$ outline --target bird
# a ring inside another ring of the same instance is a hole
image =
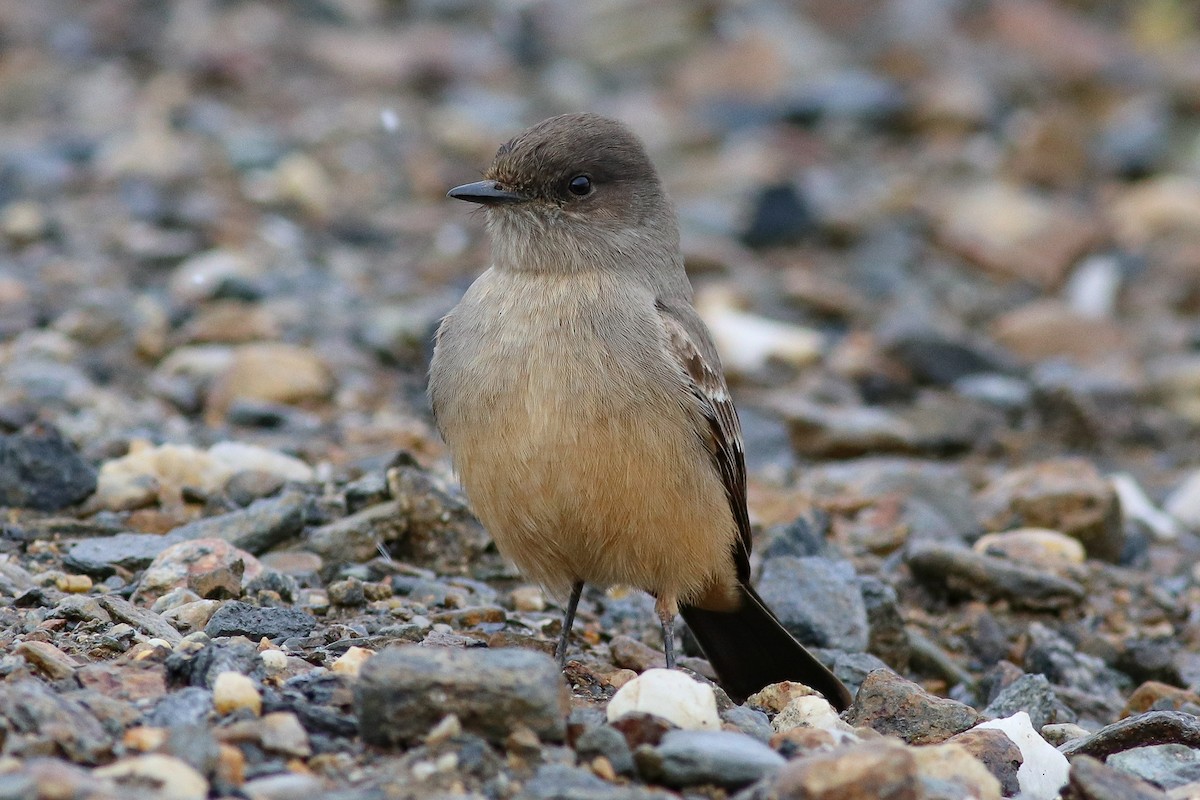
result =
[[[504,556],[566,605],[555,657],[565,667],[571,629],[584,585],[635,587],[654,596],[667,668],[675,668],[674,618],[681,613],[728,695],[739,702],[773,682],[799,681],[819,691],[841,711],[852,701],[843,683],[784,628],[751,586],[751,528],[747,511],[745,458],[739,421],[712,337],[692,304],[692,289],[684,267],[675,212],[643,144],[625,124],[594,113],[571,113],[545,119],[500,146],[483,180],[451,188],[447,196],[483,207],[493,260],[438,325],[427,386],[434,419],[472,509]]]

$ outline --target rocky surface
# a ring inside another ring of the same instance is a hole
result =
[[[612,798],[1034,798],[1083,800],[1192,797],[1200,779],[1200,21],[1187,1],[931,3],[916,0],[492,2],[58,0],[0,4],[0,798]],[[480,217],[443,197],[447,187],[475,179],[502,140],[545,115],[582,108],[622,117],[642,135],[677,206],[697,305],[719,344],[745,427],[757,587],[784,619],[859,695],[842,717],[804,687],[781,683],[733,706],[682,629],[685,673],[663,676],[660,633],[649,597],[619,590],[584,594],[565,676],[550,661],[562,608],[500,558],[458,492],[423,396],[432,329],[488,259]]]

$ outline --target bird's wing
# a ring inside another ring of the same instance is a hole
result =
[[[746,500],[746,472],[744,450],[739,420],[727,388],[717,352],[706,327],[689,302],[660,300],[656,304],[666,335],[666,345],[687,383],[687,389],[695,399],[703,419],[703,429],[697,431],[709,452],[714,466],[722,480],[739,537],[734,555],[739,581],[748,582],[750,569],[749,559],[752,543]]]

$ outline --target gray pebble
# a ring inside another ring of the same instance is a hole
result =
[[[983,711],[984,715],[993,718],[1004,718],[1023,710],[1028,713],[1034,730],[1040,730],[1045,725],[1058,721],[1056,710],[1058,703],[1055,693],[1046,677],[1040,674],[1035,675],[1025,674],[999,692]]]
[[[740,732],[724,731],[694,731],[674,730],[666,733],[659,745],[650,753],[639,749],[638,768],[647,779],[659,781],[669,786],[682,787],[706,784],[713,784],[729,788],[738,788],[749,784],[776,771],[785,763],[785,759],[766,744]]]
[[[567,689],[556,663],[546,654],[520,649],[467,649],[435,648],[410,645],[385,649],[364,665],[353,695],[362,737],[368,743],[391,748],[420,739],[447,714],[456,714],[464,728],[498,743],[517,725],[526,725],[545,741],[562,741],[569,709]]]
[[[868,644],[868,628],[866,607],[856,581],[853,566],[848,562],[816,557],[797,558],[784,556],[771,559],[765,563],[758,586],[759,593],[787,629],[803,643],[851,651],[864,651]],[[822,598],[820,603],[810,602],[813,597]]]

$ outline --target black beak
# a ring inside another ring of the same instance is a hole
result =
[[[486,205],[507,204],[521,202],[528,198],[518,193],[499,188],[494,180],[484,180],[455,187],[448,191],[448,197]]]

